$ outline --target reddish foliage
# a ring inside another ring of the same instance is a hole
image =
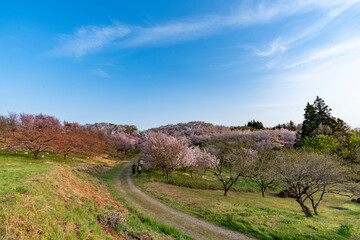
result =
[[[25,114],[20,114],[19,120],[16,124],[16,128],[11,137],[12,146],[17,148],[21,148],[32,151],[35,158],[38,158],[38,154],[43,151],[47,151],[51,150],[55,141],[59,136],[61,132],[61,125],[58,119],[53,117],[40,114],[39,115]]]

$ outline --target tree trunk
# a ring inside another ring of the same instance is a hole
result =
[[[313,208],[315,216],[316,215],[318,215],[317,206],[315,206]]]
[[[166,178],[169,183],[169,173],[166,172]]]
[[[64,154],[64,160],[66,160],[67,156],[67,154]]]
[[[39,152],[38,151],[34,151],[33,154],[35,159],[38,159],[38,156]]]
[[[192,179],[193,177],[193,171],[190,171],[191,177]]]
[[[224,193],[225,198],[227,195],[227,193],[229,189],[225,188]]]
[[[265,197],[265,193],[266,189],[267,188],[261,187],[262,195],[262,197]]]
[[[310,209],[302,202],[302,200],[297,199],[296,201],[299,203],[306,217],[313,217],[313,214],[312,214]]]
[[[314,199],[310,198],[310,199],[312,203],[313,210],[315,215],[318,215],[317,207],[318,207],[321,201],[320,199],[318,203],[319,204],[315,204],[315,203]]]

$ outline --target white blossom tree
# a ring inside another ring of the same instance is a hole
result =
[[[143,153],[144,157],[148,163],[148,168],[158,168],[162,169],[163,173],[166,177],[167,180],[169,180],[169,175],[173,170],[184,166],[184,162],[188,155],[189,148],[185,142],[181,140],[171,136],[162,133],[152,132],[148,132],[145,136],[145,141],[143,147]]]

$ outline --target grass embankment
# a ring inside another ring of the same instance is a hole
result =
[[[218,189],[218,185],[210,175],[205,176],[206,179],[191,181],[187,173],[177,172],[171,177],[170,184],[165,183],[165,180],[159,171],[148,171],[144,170],[141,176],[134,177],[135,183],[140,187],[148,191],[153,195],[164,202],[181,210],[246,234],[261,239],[360,239],[360,204],[352,203],[350,199],[338,195],[330,194],[326,195],[324,200],[319,208],[319,215],[312,218],[306,218],[303,214],[299,206],[294,199],[285,199],[277,197],[274,191],[269,192],[264,199],[258,189],[252,183],[248,183],[244,181],[236,186],[238,191],[242,189],[250,189],[250,192],[230,192],[228,197],[223,197],[223,191],[219,190],[202,190],[205,189]]]
[[[0,150],[0,239],[125,239],[129,236],[152,236],[156,239],[173,239],[168,236],[183,236],[173,229],[145,217],[133,210],[124,206],[110,180],[114,175],[114,171],[108,171],[119,164],[119,161],[110,160],[99,157],[95,158],[83,159],[76,157],[64,161],[61,156],[44,153],[44,157],[37,160],[23,151],[17,151],[10,155]],[[98,216],[102,216],[109,212],[121,212],[126,220],[126,224],[118,226],[114,229],[99,223]],[[103,178],[109,184],[110,188],[104,183]]]

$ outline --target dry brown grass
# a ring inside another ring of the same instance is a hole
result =
[[[84,239],[102,237],[111,235],[114,239],[126,239],[117,235],[115,229],[103,226],[102,232],[100,225],[87,228],[83,228],[84,222],[91,221],[91,216],[84,217],[76,215],[76,210],[81,211],[79,215],[83,214],[90,215],[97,215],[97,213],[105,213],[110,206],[123,214],[128,214],[128,210],[119,202],[115,200],[108,190],[107,187],[84,173],[74,172],[69,166],[61,165],[50,169],[46,175],[34,177],[25,181],[29,185],[30,192],[20,193],[13,193],[1,198],[11,200],[0,202],[0,219],[1,223],[0,239],[51,239],[55,237],[61,239],[76,237]]]

